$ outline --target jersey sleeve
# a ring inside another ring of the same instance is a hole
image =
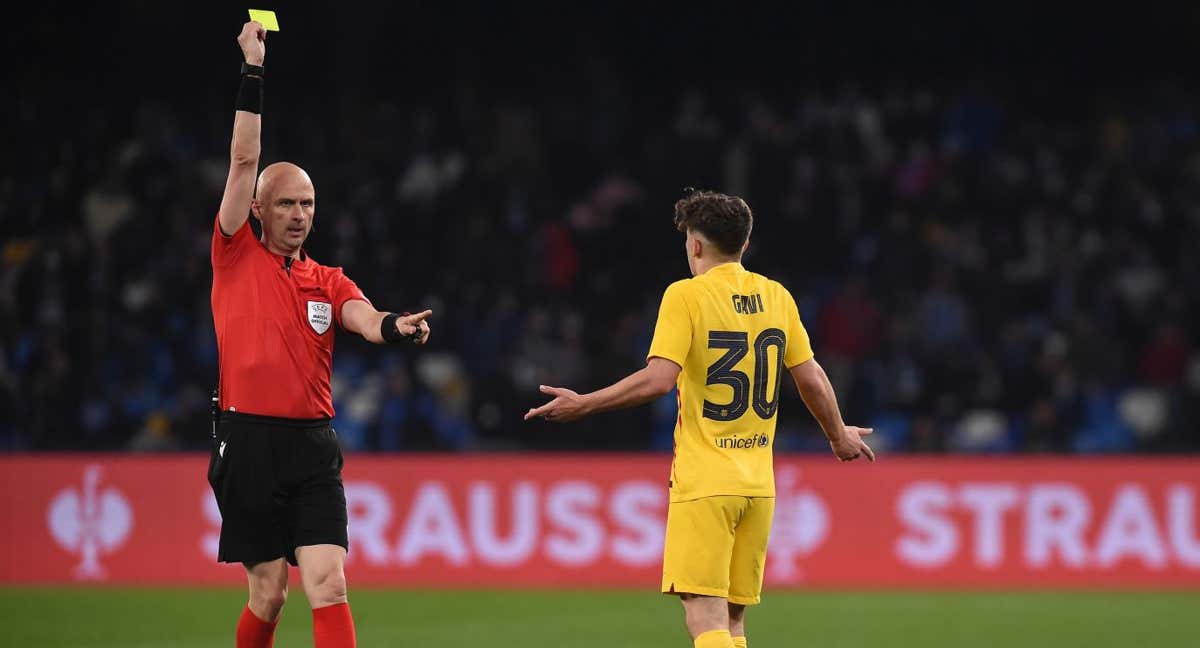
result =
[[[685,297],[686,285],[686,280],[672,283],[665,291],[661,302],[652,343],[646,358],[658,357],[670,360],[682,367],[690,349],[693,335],[693,322],[690,309]]]
[[[782,292],[786,296],[787,314],[787,346],[784,359],[784,365],[789,369],[812,359],[814,355],[809,336],[800,318],[797,305],[793,296],[785,289],[781,287]]]
[[[213,267],[222,267],[230,265],[246,254],[247,250],[256,243],[248,218],[232,235],[227,236],[221,231],[219,217],[218,215],[214,220],[210,257]]]
[[[364,301],[369,304],[371,303],[354,281],[345,275],[341,268],[334,268],[330,276],[329,289],[333,304],[336,323],[341,328],[345,328],[341,319],[342,308],[345,303],[355,299]]]

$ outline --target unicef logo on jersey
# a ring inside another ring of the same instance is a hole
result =
[[[740,437],[736,435],[725,437],[717,438],[714,442],[717,447],[723,449],[732,449],[765,448],[769,446],[770,442],[768,435],[764,434],[758,434],[747,437]]]
[[[332,308],[331,303],[315,301],[307,301],[308,322],[313,329],[318,335],[322,335],[329,329],[332,322]]]

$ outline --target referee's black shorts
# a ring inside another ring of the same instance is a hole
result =
[[[222,518],[218,557],[221,562],[259,563],[285,557],[290,564],[296,565],[295,549],[300,546],[331,544],[348,548],[346,502],[341,476],[343,457],[329,419],[289,419],[225,412],[220,415],[209,466],[208,475]]]

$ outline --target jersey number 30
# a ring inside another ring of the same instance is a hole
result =
[[[778,399],[786,337],[784,331],[776,328],[762,330],[754,342],[755,364],[754,368],[753,389],[751,393],[751,378],[745,373],[734,368],[749,351],[748,333],[744,332],[728,331],[709,331],[708,348],[726,349],[723,356],[707,369],[707,385],[722,384],[732,388],[733,396],[731,402],[724,404],[713,403],[706,399],[703,404],[703,417],[719,421],[731,421],[740,418],[752,403],[755,414],[764,419],[768,419],[775,415],[778,407]],[[770,347],[775,347],[774,380],[773,394],[767,394],[769,365],[768,352]]]

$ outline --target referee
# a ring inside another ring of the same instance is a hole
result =
[[[377,311],[342,269],[318,264],[301,247],[311,230],[315,208],[314,185],[303,169],[286,161],[267,166],[254,183],[259,161],[266,31],[259,22],[247,22],[237,39],[244,56],[234,124],[229,175],[212,236],[213,283],[211,301],[219,353],[219,391],[214,443],[208,474],[222,517],[218,561],[243,563],[249,580],[249,601],[237,625],[237,648],[267,648],[272,646],[275,626],[288,592],[288,563],[298,566],[302,585],[312,609],[315,648],[350,648],[357,645],[343,568],[348,546],[346,504],[341,476],[343,459],[331,421],[333,414],[330,380],[335,323],[373,343],[426,343],[430,310],[405,316]],[[261,223],[262,236],[257,240],[247,222],[250,212]]]

